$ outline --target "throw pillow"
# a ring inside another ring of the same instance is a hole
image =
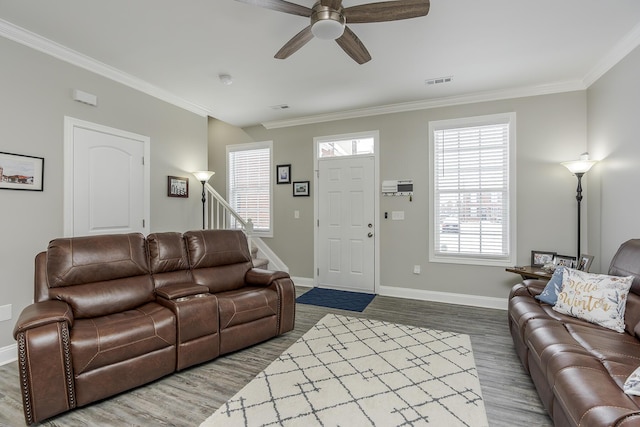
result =
[[[573,316],[619,332],[624,332],[624,316],[628,292],[632,283],[633,276],[622,277],[588,273],[568,268],[564,271],[562,289],[558,296],[557,304],[552,308],[561,313]]]
[[[640,366],[628,377],[623,386],[624,393],[629,395],[640,396]]]
[[[547,303],[551,305],[555,305],[559,294],[562,287],[563,273],[566,268],[561,266],[556,268],[551,278],[547,284],[544,289],[539,295],[535,296],[535,298],[543,302]]]

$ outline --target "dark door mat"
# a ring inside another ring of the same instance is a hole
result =
[[[296,302],[303,304],[313,305],[351,311],[362,312],[374,298],[375,294],[362,293],[338,290],[319,288],[315,287],[297,298]]]

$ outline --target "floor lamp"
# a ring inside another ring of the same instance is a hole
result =
[[[197,171],[193,173],[200,182],[201,182],[202,186],[202,210],[203,214],[202,219],[202,228],[205,229],[205,217],[206,209],[205,211],[206,200],[205,183],[216,173],[209,171]]]
[[[581,180],[583,175],[588,172],[591,167],[598,162],[590,160],[588,153],[583,153],[578,160],[564,162],[560,163],[564,166],[577,177],[578,181],[576,198],[577,202],[577,249],[576,262],[580,259],[581,253],[581,211],[582,191]]]

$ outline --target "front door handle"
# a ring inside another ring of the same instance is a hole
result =
[[[370,238],[373,237],[373,233],[371,232],[369,232],[367,236]]]

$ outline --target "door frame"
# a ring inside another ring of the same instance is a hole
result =
[[[318,147],[319,143],[329,140],[335,140],[366,137],[373,137],[374,141],[374,218],[374,291],[377,295],[380,285],[380,212],[380,184],[379,173],[380,169],[379,142],[379,130],[367,131],[333,135],[327,135],[318,137],[314,137],[313,150],[313,163],[314,167],[313,182],[314,222],[314,254],[313,287],[319,287],[319,263],[318,259],[319,255],[319,229],[318,225],[319,217],[319,190],[318,186],[319,174],[319,164]],[[339,157],[342,159],[346,157]]]
[[[137,141],[143,143],[144,151],[144,163],[143,167],[144,175],[144,200],[143,204],[144,208],[144,216],[145,224],[143,228],[145,236],[150,229],[150,138],[145,136],[114,128],[82,120],[67,116],[64,116],[64,136],[63,159],[64,178],[63,185],[63,233],[64,237],[73,237],[74,217],[74,193],[73,189],[74,177],[74,132],[76,128],[80,128],[103,133]]]

